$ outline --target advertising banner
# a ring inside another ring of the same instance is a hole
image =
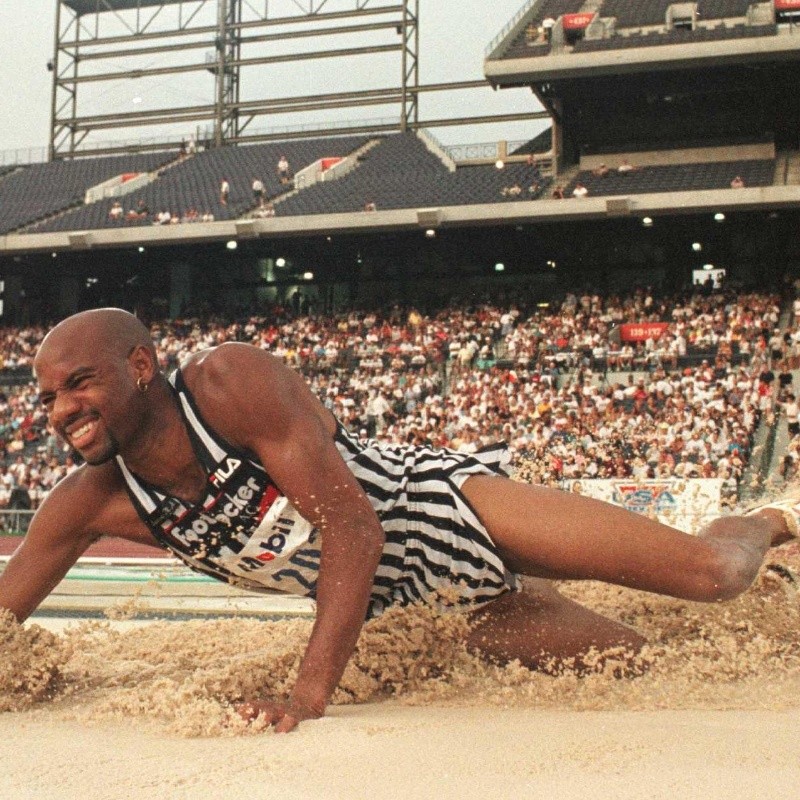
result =
[[[669,323],[663,322],[648,322],[644,323],[627,323],[620,325],[620,333],[622,341],[645,341],[650,338],[657,339],[661,337],[668,327]]]
[[[584,479],[563,481],[563,489],[612,503],[637,513],[643,514],[688,533],[697,533],[701,527],[721,513],[721,501],[722,479],[709,479],[621,480],[613,479]]]
[[[588,13],[575,13],[562,15],[562,25],[564,30],[578,30],[586,28],[591,23],[595,16],[595,12]]]

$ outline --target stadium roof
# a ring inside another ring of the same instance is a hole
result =
[[[100,13],[112,11],[120,11],[131,10],[142,7],[148,7],[168,5],[177,5],[183,0],[62,0],[63,4],[73,10],[76,14],[81,15],[93,13]]]

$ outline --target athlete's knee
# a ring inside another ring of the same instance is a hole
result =
[[[706,540],[708,545],[697,567],[695,575],[695,585],[696,595],[690,599],[702,602],[718,602],[733,599],[745,591],[752,583],[755,578],[762,560],[759,553],[747,543],[733,539],[711,539]]]

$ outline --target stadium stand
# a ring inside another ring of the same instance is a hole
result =
[[[200,214],[212,214],[215,220],[235,219],[256,206],[251,185],[255,178],[262,179],[267,196],[273,197],[292,188],[280,183],[276,167],[280,158],[285,155],[293,173],[321,158],[348,155],[368,141],[365,137],[331,137],[238,147],[226,147],[203,151],[184,160],[167,170],[153,183],[123,198],[125,212],[136,208],[140,200],[148,207],[149,215],[143,219],[113,221],[108,215],[114,200],[105,200],[90,204],[36,226],[33,232],[77,230],[152,224],[154,215],[163,210],[180,219],[192,208]],[[229,182],[231,189],[226,206],[220,201],[220,185],[223,178]]]
[[[774,352],[775,326],[779,318],[779,297],[767,294],[705,293],[659,297],[638,289],[623,297],[584,291],[570,292],[547,310],[524,301],[506,305],[493,301],[453,304],[428,314],[394,306],[379,312],[353,310],[331,315],[298,316],[280,305],[243,319],[182,319],[152,324],[151,333],[163,368],[170,371],[189,354],[226,341],[246,341],[269,351],[303,373],[323,403],[355,431],[389,442],[414,442],[469,451],[504,438],[515,451],[529,456],[527,477],[546,484],[579,477],[722,477],[732,499],[750,454],[753,431],[761,417],[774,411],[777,392],[764,373]],[[15,488],[36,506],[58,479],[75,466],[64,447],[49,431],[33,384],[6,388],[0,395],[0,509],[9,506]],[[6,383],[8,372],[28,367],[45,328],[5,329],[0,340],[0,384]],[[611,333],[618,323],[661,319],[670,322],[663,336],[614,353]],[[781,347],[778,358],[796,357],[795,343]]]
[[[414,133],[387,136],[365,156],[357,168],[339,180],[314,185],[277,204],[275,213],[279,216],[363,211],[366,203],[374,203],[377,210],[488,203],[499,202],[505,199],[535,199],[545,190],[547,181],[539,181],[535,191],[531,168],[524,164],[513,163],[498,171],[493,165],[461,167],[451,173],[438,157],[431,153]],[[521,194],[506,194],[503,190],[519,186]]]
[[[701,20],[709,20],[741,17],[745,16],[753,0],[699,0],[697,7],[697,13]]]
[[[534,6],[525,21],[523,28],[499,57],[505,59],[542,56],[550,53],[550,44],[546,40],[546,35],[542,27],[542,23],[546,18],[556,19],[564,14],[575,13],[579,11],[584,4],[583,0],[544,0]]]
[[[647,26],[665,25],[667,9],[675,0],[607,0],[603,3],[600,14],[604,17],[614,17],[617,21],[617,28],[635,28]]]
[[[602,176],[591,170],[581,170],[568,186],[565,193],[569,196],[577,183],[583,184],[589,191],[589,196],[601,196],[730,188],[732,180],[738,175],[746,187],[772,185],[775,168],[775,160],[757,160],[641,167],[625,173],[612,169]]]
[[[175,154],[161,153],[146,154],[71,160],[32,165],[8,175],[0,180],[0,233],[6,233],[83,202],[85,193],[90,188],[111,178],[126,173],[152,172],[175,158]]]
[[[703,42],[776,35],[777,25],[746,25],[745,19],[752,0],[706,0],[697,4],[697,17],[694,29],[682,28],[667,29],[667,10],[674,0],[605,0],[592,8],[601,18],[613,18],[615,32],[607,38],[578,39],[571,43],[574,52],[579,53],[675,44]],[[563,15],[587,10],[585,3],[562,0],[546,0],[533,7],[524,26],[498,57],[505,59],[545,56],[551,54],[551,46],[541,26],[542,20],[547,17],[557,18]],[[707,23],[721,21],[712,27]],[[731,20],[738,20],[737,24],[731,25]]]
[[[777,34],[777,25],[750,26],[742,25],[728,26],[718,26],[713,28],[699,27],[693,30],[685,29],[675,29],[661,33],[652,31],[636,35],[614,36],[607,39],[587,40],[579,40],[574,47],[574,52],[578,53],[666,45],[697,43],[711,41],[768,36]]]
[[[513,150],[512,155],[524,155],[549,152],[552,147],[552,127],[549,127],[532,139]]]

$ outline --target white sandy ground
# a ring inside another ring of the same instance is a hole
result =
[[[684,711],[630,712],[549,712],[491,707],[412,707],[384,703],[333,708],[328,718],[305,724],[291,735],[217,739],[180,739],[142,724],[106,723],[91,726],[59,721],[40,711],[0,715],[0,796],[5,800],[205,800],[211,798],[365,800],[549,798],[556,800],[641,800],[645,798],[724,800],[800,797],[800,712]]]
[[[726,605],[702,606],[600,585],[564,586],[603,614],[618,610],[661,649],[651,671],[641,678],[621,682],[608,675],[576,680],[504,672],[479,673],[446,647],[447,626],[410,609],[375,623],[364,634],[365,651],[354,656],[362,671],[350,677],[353,692],[372,698],[368,674],[379,674],[378,689],[402,682],[397,699],[332,706],[326,719],[303,723],[295,733],[185,738],[169,731],[186,727],[164,718],[165,702],[203,714],[206,682],[236,688],[253,675],[270,688],[300,655],[308,621],[300,620],[270,624],[239,620],[155,624],[117,620],[108,624],[122,636],[87,634],[63,659],[72,691],[25,711],[0,713],[0,800],[363,800],[573,800],[800,800],[800,592],[780,578],[764,573],[750,592]],[[435,682],[411,681],[414,663],[443,664],[450,693]],[[61,633],[65,620],[39,619],[35,623]],[[800,553],[777,553],[797,573]],[[8,653],[24,653],[25,640],[11,637]],[[282,661],[282,641],[295,656]],[[188,717],[188,729],[196,728],[196,716]],[[31,663],[45,663],[40,650]]]

